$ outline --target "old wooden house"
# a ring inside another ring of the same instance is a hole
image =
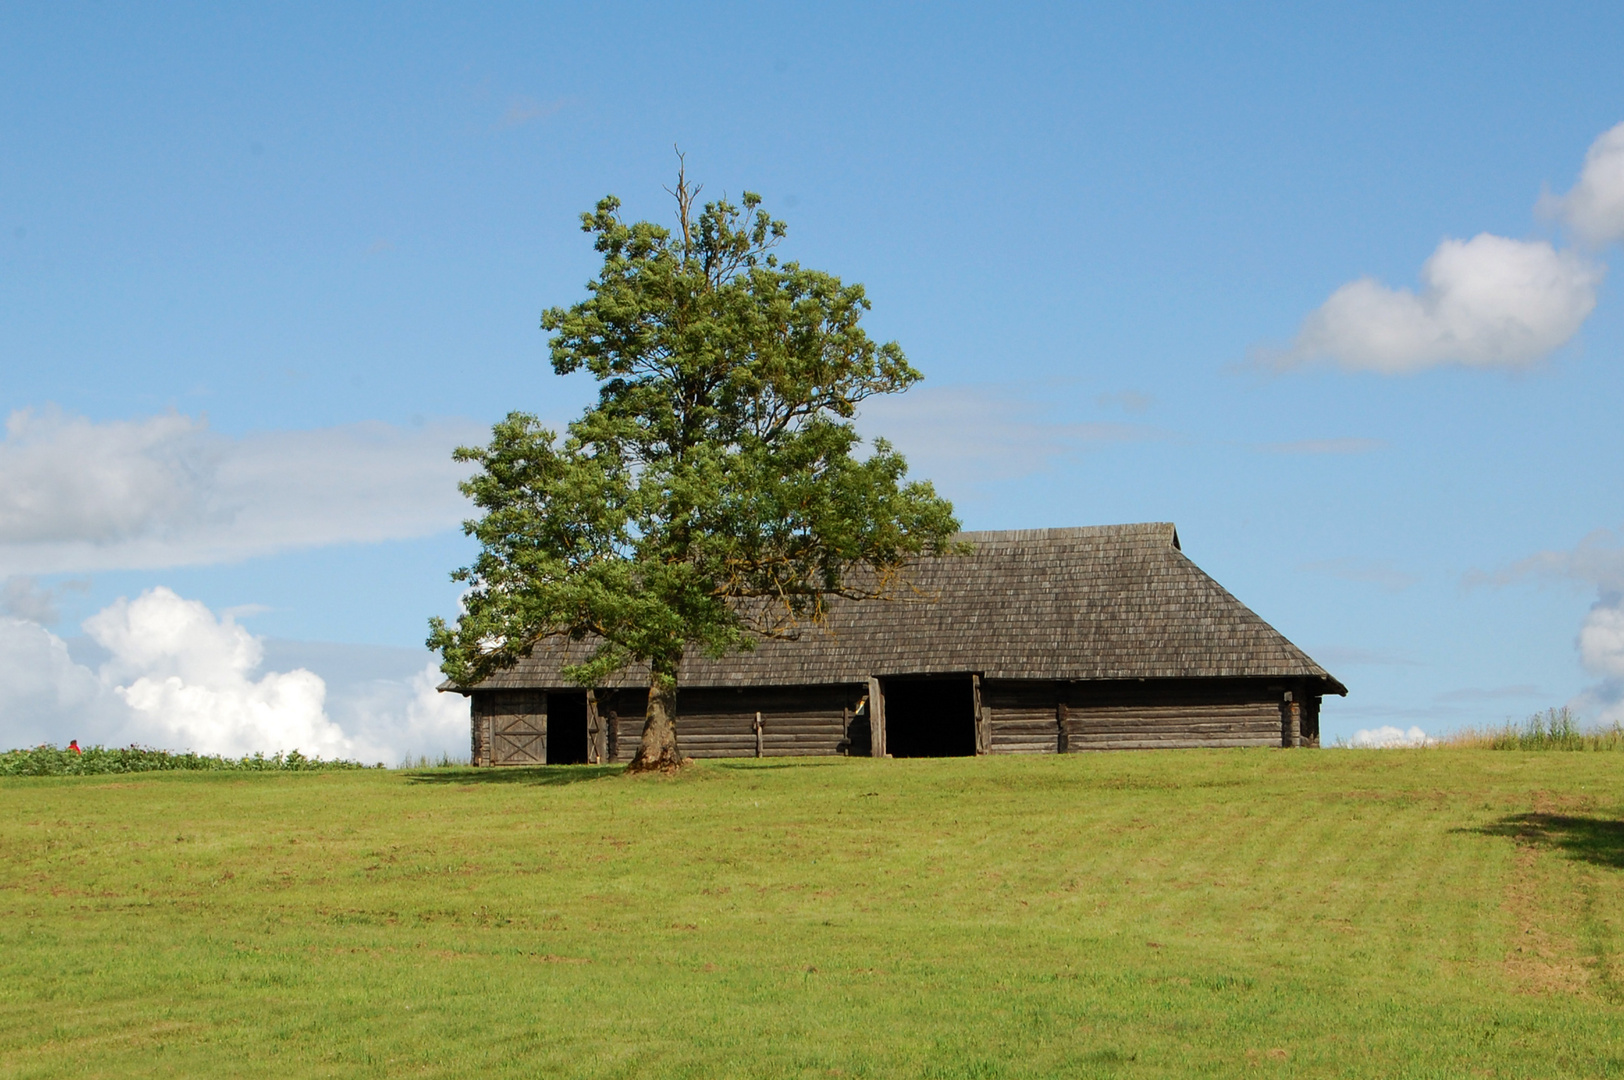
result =
[[[1317,745],[1322,695],[1346,693],[1346,687],[1185,557],[1172,523],[968,533],[974,554],[921,560],[905,595],[892,601],[833,601],[824,626],[715,661],[693,654],[684,661],[678,693],[678,743],[692,757],[818,755],[929,756],[1074,752],[1117,748]],[[608,685],[583,690],[561,677],[560,667],[582,655],[580,647],[545,641],[521,664],[464,691],[472,696],[472,761],[481,765],[630,761],[639,742],[646,699],[647,670],[629,668]]]

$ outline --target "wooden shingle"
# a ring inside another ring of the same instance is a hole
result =
[[[1258,677],[1313,681],[1326,693],[1346,694],[1342,684],[1185,557],[1171,522],[1091,527],[963,533],[959,538],[974,545],[971,555],[923,559],[913,566],[902,595],[887,601],[830,601],[826,623],[805,628],[798,641],[763,641],[754,651],[712,660],[693,652],[684,660],[680,682],[685,687],[799,686],[862,682],[870,677],[977,672],[990,679],[1095,680]],[[537,644],[529,658],[479,684],[479,689],[568,686],[559,669],[586,656],[589,644],[548,640]],[[647,668],[633,666],[610,682],[615,686],[647,685]]]

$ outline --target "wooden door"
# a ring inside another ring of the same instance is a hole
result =
[[[547,729],[544,693],[533,691],[498,691],[495,697],[491,729],[492,761],[494,765],[521,765],[542,764],[546,762]]]

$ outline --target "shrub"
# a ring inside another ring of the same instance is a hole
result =
[[[1611,726],[1586,729],[1579,718],[1567,706],[1533,714],[1522,725],[1508,721],[1500,728],[1470,729],[1457,733],[1446,740],[1446,745],[1508,750],[1624,751],[1624,727],[1615,721]]]
[[[0,776],[96,775],[161,771],[218,771],[295,772],[365,768],[359,762],[306,756],[297,750],[267,756],[261,753],[235,758],[191,752],[176,752],[133,745],[127,748],[85,747],[80,753],[47,744],[29,749],[16,749],[0,752]]]

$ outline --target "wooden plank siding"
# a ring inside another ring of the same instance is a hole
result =
[[[1289,733],[1284,686],[1256,680],[1169,680],[1086,682],[987,679],[976,682],[984,736],[978,732],[977,752],[996,754],[1046,754],[1115,749],[1280,746]],[[697,758],[755,757],[760,756],[815,756],[870,752],[867,722],[853,711],[868,688],[860,684],[797,687],[681,688],[677,697],[678,747],[684,755]],[[484,690],[473,693],[474,760],[480,764],[538,764],[546,761],[546,690]],[[640,744],[647,700],[646,690],[599,690],[590,699],[595,717],[604,727],[603,761],[631,762]],[[1301,686],[1291,687],[1302,717],[1302,744],[1317,745],[1318,695],[1302,696]]]
[[[1010,682],[989,680],[982,685],[981,700],[990,715],[987,724],[989,730],[988,754],[1032,754],[1055,753],[1059,750],[1060,733],[1057,721],[1057,706],[1062,687],[1053,682]]]
[[[1156,680],[1143,682],[1075,683],[987,681],[982,697],[990,711],[991,754],[1078,752],[1107,749],[1281,746],[1283,689],[1251,680]]]
[[[760,739],[763,756],[822,756],[846,753],[851,711],[862,692],[860,687],[816,686],[771,688],[686,688],[679,690],[677,704],[677,742],[682,755],[697,758],[755,757],[757,744],[756,713],[761,713],[762,727]],[[646,691],[608,691],[597,691],[599,715],[613,725],[614,748],[608,759],[624,763],[634,759],[641,739],[647,700]]]
[[[546,693],[539,690],[499,690],[475,693],[471,705],[473,736],[471,750],[474,763],[484,765],[534,765],[546,762]]]

